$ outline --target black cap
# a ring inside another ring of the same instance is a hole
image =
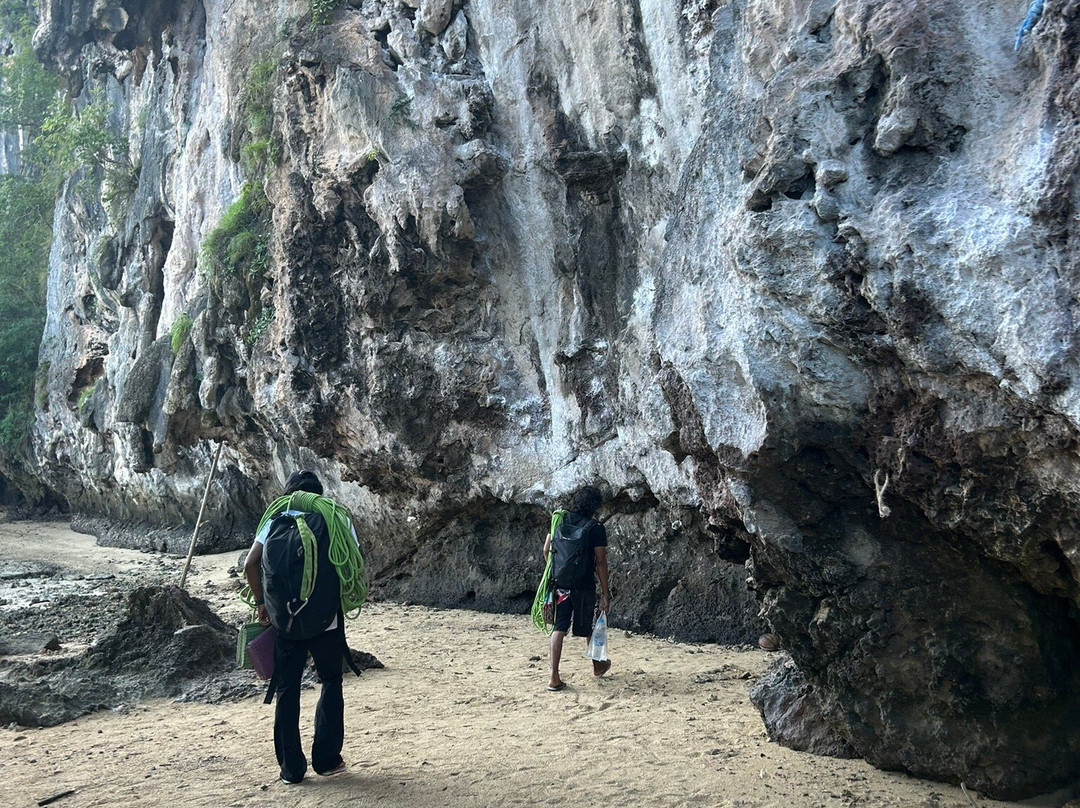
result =
[[[291,494],[297,491],[303,491],[316,494],[321,496],[323,493],[323,487],[317,475],[312,470],[301,470],[299,471],[294,471],[289,477],[286,483],[284,493],[286,495]]]

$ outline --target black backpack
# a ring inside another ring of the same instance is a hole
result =
[[[554,532],[552,543],[553,560],[552,565],[552,574],[557,588],[572,589],[586,587],[592,584],[589,558],[593,550],[587,534],[594,523],[593,519],[587,519],[578,524],[570,524],[569,518],[564,518]]]
[[[298,516],[278,515],[274,517],[264,545],[262,560],[263,583],[265,604],[272,624],[283,637],[295,641],[308,639],[325,631],[340,611],[340,582],[337,571],[329,557],[329,536],[324,519],[319,513],[311,512]],[[314,540],[316,551],[312,557],[305,545],[299,522],[304,523]],[[306,565],[314,580],[307,599],[301,598]]]

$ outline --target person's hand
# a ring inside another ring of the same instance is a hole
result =
[[[257,607],[257,619],[259,623],[265,626],[270,625],[270,619],[265,604],[259,604]]]
[[[609,606],[609,597],[603,594],[600,599],[600,611],[607,613]]]

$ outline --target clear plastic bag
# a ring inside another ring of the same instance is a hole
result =
[[[607,648],[607,629],[606,612],[601,612],[592,631],[588,648],[587,656],[594,661],[604,661],[608,659]]]

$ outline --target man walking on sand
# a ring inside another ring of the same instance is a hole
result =
[[[274,730],[275,751],[283,784],[297,784],[304,778],[307,768],[299,731],[301,679],[309,652],[323,686],[316,710],[311,762],[316,773],[325,776],[343,773],[347,767],[341,756],[344,737],[343,660],[359,675],[345,641],[343,603],[348,602],[358,610],[364,594],[349,591],[340,581],[339,561],[330,562],[329,545],[337,543],[337,555],[351,556],[357,540],[351,517],[340,505],[322,497],[323,486],[313,471],[297,471],[289,476],[282,499],[276,500],[263,519],[263,524],[249,552],[243,569],[253,596],[259,622],[275,625],[275,666],[266,700],[277,694]],[[290,531],[308,534],[318,552],[298,554],[317,556],[315,584],[297,609],[297,602],[277,603],[282,594],[277,589],[289,572],[275,569],[275,564],[283,564],[280,546],[289,541]],[[340,563],[358,577],[363,575],[363,562],[357,549],[355,556]],[[300,628],[304,620],[316,622]]]
[[[554,611],[554,628],[550,640],[551,674],[547,690],[558,691],[566,687],[559,674],[564,638],[568,632],[588,640],[592,632],[596,600],[595,581],[599,579],[601,589],[600,612],[607,613],[610,597],[606,548],[608,544],[605,527],[592,517],[602,500],[599,492],[590,485],[577,491],[563,520],[545,541],[543,553],[546,564],[549,554],[554,553],[552,566]],[[611,666],[611,660],[593,660],[593,676],[603,676]]]

